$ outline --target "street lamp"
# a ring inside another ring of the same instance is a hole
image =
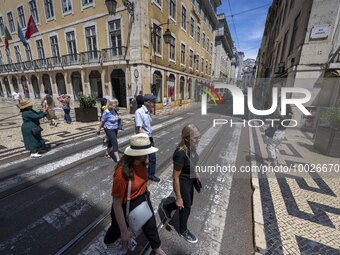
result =
[[[163,35],[164,41],[166,44],[170,44],[171,43],[171,39],[175,39],[174,38],[171,33],[169,29],[170,28],[167,28]]]
[[[105,0],[105,4],[107,8],[110,15],[113,15],[120,12],[127,10],[130,15],[131,15],[132,19],[133,21],[134,19],[134,3],[129,1],[130,0],[123,0],[123,3],[126,8],[118,11],[116,11],[117,7],[117,1],[115,0]]]

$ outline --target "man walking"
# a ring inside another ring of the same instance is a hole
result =
[[[152,135],[152,129],[151,125],[152,121],[151,112],[150,112],[154,107],[155,101],[156,103],[156,98],[153,94],[148,94],[144,96],[144,105],[135,111],[135,123],[136,133],[146,133],[149,137],[151,144],[151,146],[154,146],[154,141]],[[160,180],[156,175],[155,177],[156,163],[156,155],[157,154],[153,153],[149,155],[148,175],[148,179],[157,182],[161,181]]]

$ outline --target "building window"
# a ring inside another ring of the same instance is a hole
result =
[[[15,26],[12,12],[9,12],[7,13],[9,25],[10,27],[10,31],[11,33],[15,32]]]
[[[68,13],[72,11],[72,0],[62,0],[62,12],[63,14]]]
[[[39,23],[39,18],[38,14],[37,5],[35,0],[30,0],[32,1],[29,1],[30,12],[34,19],[36,23]]]
[[[51,35],[50,40],[52,55],[54,57],[58,57],[60,56],[58,42],[57,36],[52,36]]]
[[[211,43],[210,46],[210,53],[212,56],[213,52],[213,43]]]
[[[190,36],[193,37],[194,37],[194,23],[195,25],[194,19],[192,16],[190,19]]]
[[[156,2],[161,8],[162,4],[162,0],[154,0],[155,4]]]
[[[109,30],[110,42],[110,46],[112,49],[113,56],[118,56],[122,55],[122,45],[121,32],[120,19],[118,19],[109,22]]]
[[[21,58],[20,49],[18,45],[15,45],[14,48],[16,57],[17,63],[20,63],[22,61]]]
[[[193,59],[194,57],[193,50],[190,49],[189,54],[189,65],[192,69],[193,65]]]
[[[208,64],[208,60],[206,60],[206,67],[205,71],[206,69],[206,74],[209,74],[209,68],[208,70],[209,65]]]
[[[169,57],[171,60],[175,60],[175,56],[176,52],[175,47],[176,49],[175,45],[176,43],[175,38],[171,38],[170,41],[170,46],[169,44],[170,49],[170,53]]]
[[[5,50],[8,64],[12,64],[11,53],[10,55],[10,50],[11,49],[7,48]]]
[[[209,52],[209,44],[210,46],[209,40],[210,42],[209,38],[207,38],[206,51]]]
[[[21,28],[26,28],[26,23],[23,7],[21,6],[17,8],[18,13],[18,17]]]
[[[197,43],[200,43],[200,28],[201,27],[197,26],[197,36],[196,37]]]
[[[47,20],[53,18],[54,16],[53,4],[52,0],[44,0],[45,10],[46,18]]]
[[[204,20],[205,23],[207,20],[207,15],[206,10],[207,9],[203,8]]]
[[[75,56],[77,53],[75,37],[75,34],[73,30],[72,32],[70,32],[66,33],[66,37],[68,52],[70,54],[74,57],[77,57]]]
[[[195,59],[196,65],[195,63],[196,67],[197,72],[199,68],[199,55],[195,55]]]
[[[182,15],[181,26],[185,31],[186,29],[186,9],[183,5],[182,8]]]
[[[203,33],[202,38],[202,48],[205,48],[205,33]]]
[[[97,49],[96,34],[95,30],[95,26],[93,26],[85,28],[85,32],[86,40],[87,51],[91,52],[90,55],[91,59],[97,58],[98,56]]]
[[[289,54],[290,56],[293,51],[295,42],[296,35],[298,28],[300,16],[300,12],[295,19],[294,22],[292,35],[289,49]]]
[[[199,15],[201,15],[202,9],[202,5],[201,0],[197,0],[198,11]]]
[[[285,34],[282,48],[281,52],[280,61],[282,62],[285,56],[286,50],[287,41],[289,33],[289,29]]]
[[[25,48],[27,61],[32,61],[33,60],[30,46],[28,43],[27,46]]]
[[[184,64],[185,66],[185,61],[186,47],[184,44],[181,44],[181,64]]]
[[[45,59],[44,49],[43,45],[43,41],[40,39],[36,41],[37,50],[38,54],[38,58],[41,59]]]
[[[161,54],[162,48],[162,41],[161,28],[155,24],[154,23],[153,32],[154,36],[153,47],[154,52],[158,54]]]
[[[93,4],[93,0],[82,0],[82,6],[84,7],[89,6]]]
[[[204,58],[202,58],[201,61],[201,71],[203,74],[204,70]]]
[[[2,54],[0,50],[0,65],[3,65],[4,64]]]
[[[170,4],[169,9],[169,13],[170,17],[173,17],[171,18],[176,19],[176,0],[169,0],[169,6]]]
[[[0,17],[0,36],[3,36],[5,32],[4,24],[3,17]]]

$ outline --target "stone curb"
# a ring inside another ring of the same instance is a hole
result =
[[[254,229],[253,227],[254,234],[255,254],[260,255],[258,254],[263,254],[267,251],[267,247],[264,230],[264,224],[262,206],[260,189],[259,188],[259,181],[257,173],[252,173],[252,177],[251,184],[253,189],[252,202],[253,211],[253,215]],[[249,127],[249,137],[250,151],[251,165],[256,165],[255,156],[254,140],[251,127]]]

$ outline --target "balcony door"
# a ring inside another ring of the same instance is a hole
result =
[[[111,56],[112,57],[117,56],[121,56],[122,54],[122,47],[121,30],[120,19],[116,20],[114,20],[109,22],[109,28],[110,44],[111,52],[110,50]]]
[[[77,61],[77,50],[76,46],[75,35],[74,31],[72,31],[67,33],[66,34],[67,45],[68,53],[70,55],[68,60],[71,62]]]
[[[87,58],[88,56],[88,60],[93,60],[98,59],[97,45],[96,36],[95,26],[93,26],[85,28],[86,44],[87,49],[88,53]]]

